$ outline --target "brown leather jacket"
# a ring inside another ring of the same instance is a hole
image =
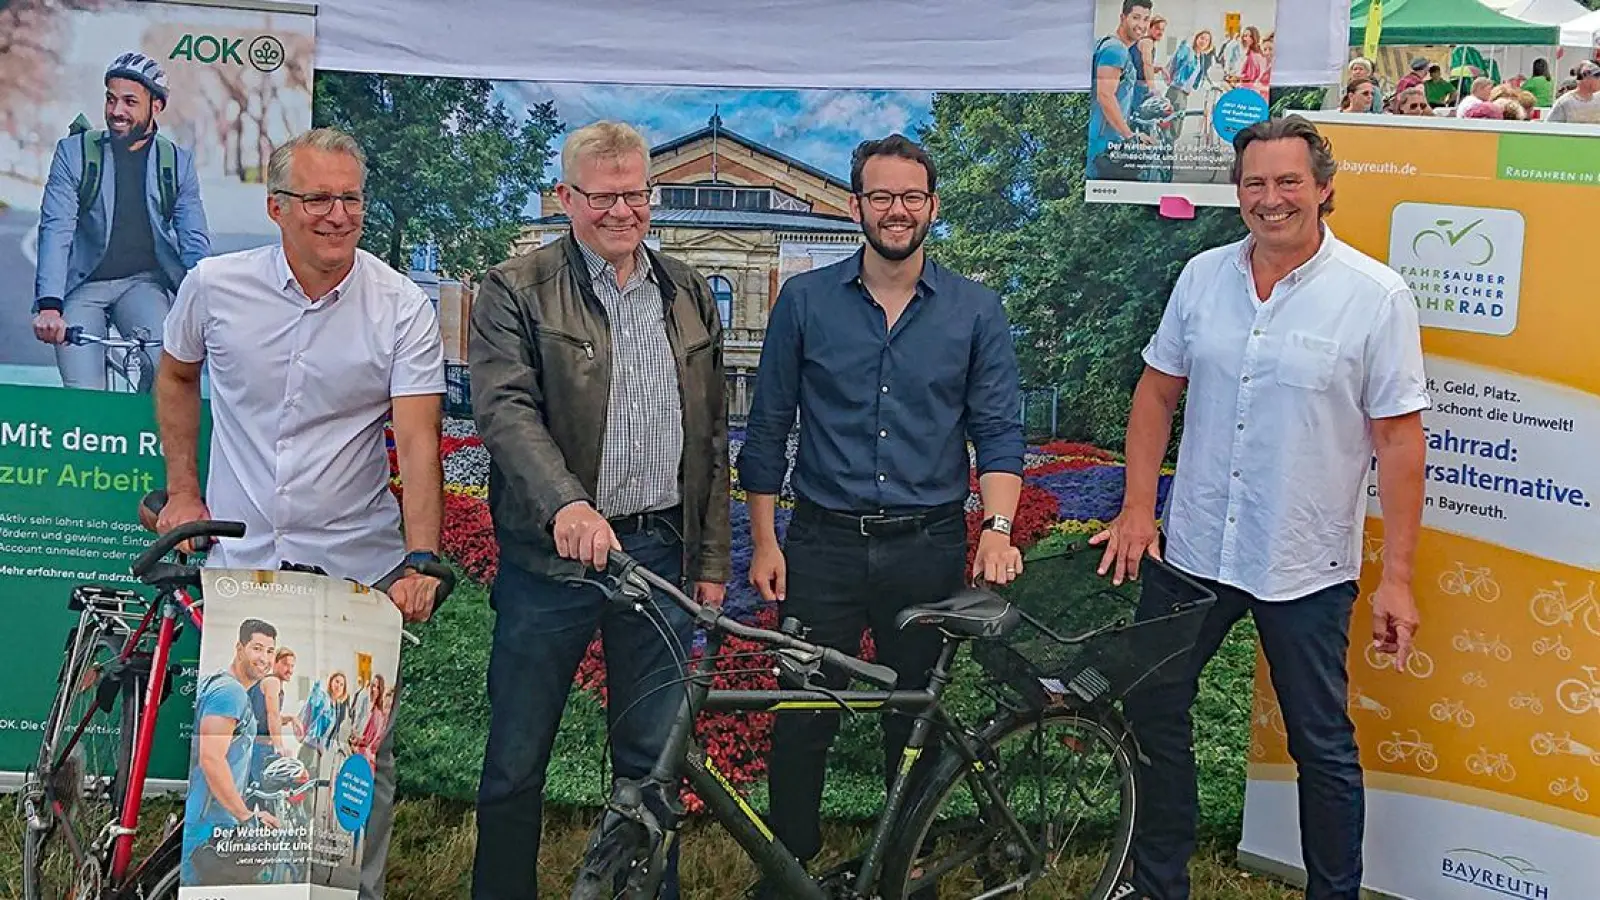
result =
[[[529,571],[556,577],[579,572],[578,564],[557,557],[550,526],[558,509],[578,499],[594,503],[609,399],[612,347],[607,316],[593,289],[579,248],[570,234],[550,244],[492,267],[485,276],[471,312],[469,350],[474,415],[480,437],[491,456],[489,502],[502,558]],[[680,469],[684,522],[685,574],[688,581],[726,582],[731,577],[727,421],[720,317],[707,281],[687,264],[647,249],[666,307],[665,323],[680,383],[684,444]]]

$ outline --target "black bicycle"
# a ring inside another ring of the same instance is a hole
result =
[[[681,785],[685,780],[781,896],[809,900],[835,898],[1000,897],[1039,887],[1054,895],[1104,900],[1125,872],[1136,813],[1135,743],[1115,704],[1131,691],[1178,677],[1214,595],[1188,577],[1155,560],[1145,560],[1137,586],[1119,591],[1093,574],[1093,556],[1079,547],[1030,561],[1022,578],[1000,591],[971,588],[936,604],[903,610],[897,628],[935,627],[944,640],[926,689],[896,690],[896,671],[808,642],[798,622],[788,618],[777,632],[747,625],[696,603],[682,589],[622,554],[612,553],[606,571],[573,581],[596,585],[612,600],[646,615],[655,614],[652,588],[686,611],[707,634],[706,650],[671,687],[682,684],[686,695],[658,761],[644,779],[618,779],[590,836],[572,895],[574,900],[613,897],[647,900],[656,896],[679,825]],[[693,724],[701,711],[807,713],[833,709],[913,715],[914,725],[880,817],[861,855],[813,876],[808,873],[694,741]],[[730,635],[772,648],[780,689],[721,691],[710,688],[723,637]],[[950,698],[979,692],[994,702],[983,722],[970,727],[959,720]],[[841,670],[878,689],[833,691],[817,681],[824,666]],[[1103,858],[1068,855],[1067,848],[1096,839],[1107,847]],[[957,655],[969,643],[971,663]],[[1061,590],[1076,578],[1082,589]]]

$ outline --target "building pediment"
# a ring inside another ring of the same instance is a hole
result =
[[[762,233],[714,230],[687,225],[657,225],[663,230],[672,230],[675,238],[670,242],[674,248],[680,250],[723,251],[745,252],[771,248],[770,242],[761,239]]]

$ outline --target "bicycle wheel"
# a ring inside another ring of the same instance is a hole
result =
[[[879,894],[886,900],[897,900],[936,886],[939,898],[975,897],[1008,885],[1043,887],[1049,896],[1103,900],[1123,873],[1132,840],[1136,802],[1131,737],[1119,719],[1099,720],[1062,708],[1033,715],[1008,715],[987,728],[980,737],[993,753],[984,763],[1015,818],[1025,827],[1042,856],[1028,860],[978,779],[977,773],[948,749],[907,807],[903,825],[885,855]]]
[[[31,807],[34,819],[24,822],[23,879],[25,900],[41,900],[57,895],[93,895],[81,889],[98,882],[102,861],[89,852],[90,844],[123,807],[139,702],[137,679],[120,677],[116,669],[122,638],[85,623],[69,633],[65,657],[58,678],[58,692],[46,721],[37,764],[28,774],[24,790],[24,809]],[[70,743],[87,716],[87,723],[75,743]]]

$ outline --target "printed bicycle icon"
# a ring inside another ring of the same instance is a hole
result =
[[[1600,636],[1600,606],[1595,597],[1595,582],[1591,580],[1586,594],[1568,603],[1564,581],[1552,581],[1553,588],[1542,589],[1534,594],[1530,602],[1530,614],[1539,624],[1552,627],[1560,625],[1571,626],[1581,610],[1584,627],[1596,636]]]
[[[1565,778],[1558,778],[1550,783],[1549,790],[1552,795],[1559,797],[1569,792],[1578,803],[1586,803],[1589,799],[1589,792],[1581,784],[1578,778],[1575,776],[1569,779]]]
[[[1405,664],[1405,672],[1417,678],[1426,679],[1432,675],[1435,665],[1432,657],[1422,650],[1413,648]],[[1368,664],[1375,669],[1395,671],[1395,655],[1385,654],[1370,643],[1366,643],[1364,656]]]
[[[1563,710],[1575,715],[1582,715],[1591,711],[1600,712],[1600,677],[1595,666],[1582,666],[1581,668],[1588,676],[1587,682],[1580,678],[1571,678],[1561,681],[1556,688],[1557,701]]]
[[[1467,264],[1476,267],[1487,263],[1493,258],[1495,247],[1488,235],[1476,230],[1485,220],[1481,218],[1455,231],[1450,230],[1456,225],[1450,218],[1435,219],[1435,228],[1425,229],[1414,237],[1411,247],[1414,254],[1421,257],[1423,245],[1437,243],[1439,249],[1464,247],[1473,249],[1481,247],[1481,259],[1474,254]]]
[[[1499,597],[1502,589],[1492,577],[1488,567],[1469,568],[1458,561],[1453,568],[1442,571],[1438,580],[1439,590],[1448,595],[1471,595],[1485,603],[1494,603]]]
[[[1439,761],[1432,744],[1422,740],[1420,732],[1412,728],[1408,733],[1411,737],[1403,738],[1400,732],[1392,732],[1392,739],[1379,742],[1376,749],[1380,759],[1387,763],[1395,763],[1408,760],[1414,761],[1421,772],[1432,773],[1437,769]]]
[[[1547,637],[1538,639],[1533,645],[1533,651],[1536,656],[1543,656],[1553,652],[1560,661],[1570,661],[1572,652],[1558,634],[1554,639]]]
[[[1253,717],[1256,724],[1268,727],[1281,736],[1287,736],[1286,729],[1279,706],[1271,700],[1258,697],[1254,705],[1254,713]]]
[[[1452,701],[1446,698],[1432,704],[1429,711],[1432,718],[1440,722],[1449,722],[1453,720],[1462,728],[1472,728],[1475,723],[1475,717],[1471,711],[1465,708],[1465,701]]]
[[[1393,715],[1390,708],[1356,688],[1352,688],[1350,702],[1350,709],[1355,710],[1366,710],[1375,712],[1380,719],[1387,720]]]
[[[1595,750],[1580,742],[1573,740],[1570,731],[1562,737],[1557,738],[1553,732],[1535,733],[1530,740],[1530,746],[1533,753],[1540,756],[1549,756],[1557,753],[1587,758],[1592,764],[1600,765],[1600,751]]]
[[[1383,558],[1385,546],[1385,541],[1383,537],[1366,536],[1364,539],[1364,556],[1367,562],[1380,562]]]
[[[1469,773],[1481,776],[1493,776],[1504,782],[1513,782],[1517,775],[1506,753],[1491,754],[1485,747],[1480,746],[1479,751],[1466,758],[1466,766]]]
[[[1492,656],[1502,662],[1509,662],[1512,657],[1511,647],[1497,637],[1490,641],[1483,632],[1472,632],[1465,630],[1452,638],[1452,645],[1455,650],[1466,653],[1479,653]]]
[[[1477,671],[1470,671],[1463,674],[1461,680],[1464,685],[1481,688],[1487,687],[1489,683],[1482,673]],[[1515,702],[1512,707],[1515,708]],[[1534,702],[1537,703],[1536,697]]]
[[[1519,693],[1511,697],[1509,701],[1510,708],[1514,710],[1525,709],[1536,715],[1543,714],[1543,705],[1538,696],[1531,694],[1523,694]]]

